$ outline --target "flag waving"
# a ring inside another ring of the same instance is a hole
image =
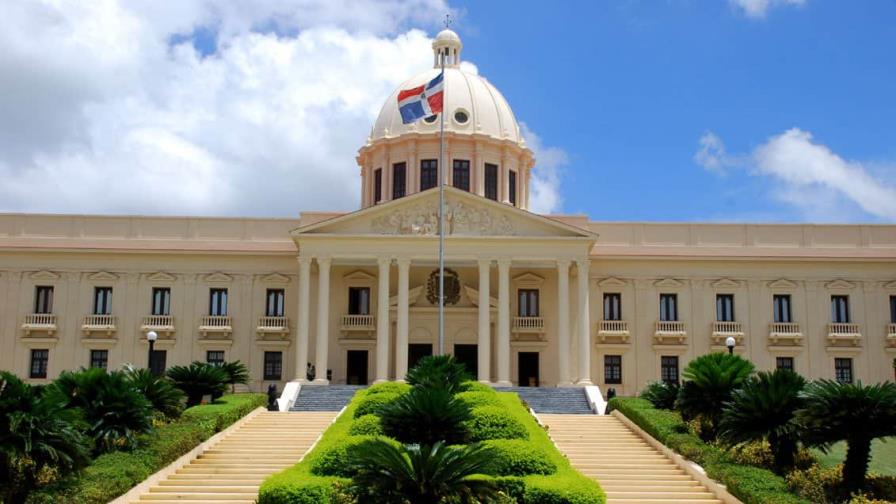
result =
[[[442,72],[426,84],[410,89],[400,91],[397,98],[399,108],[402,118],[403,124],[408,124],[416,121],[422,118],[429,117],[442,112],[444,91],[443,79],[444,73]]]

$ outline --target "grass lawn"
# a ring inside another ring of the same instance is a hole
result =
[[[872,459],[870,463],[869,470],[876,473],[896,476],[896,437],[891,437],[885,442],[881,439],[874,440],[872,447]],[[829,467],[842,463],[845,457],[846,449],[845,442],[841,442],[834,445],[827,454],[823,454],[819,451],[813,450],[819,462],[822,466]]]

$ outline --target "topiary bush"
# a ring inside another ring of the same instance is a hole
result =
[[[471,418],[470,408],[444,388],[416,388],[381,408],[380,413],[385,434],[403,443],[431,445],[442,440],[447,444],[459,444],[468,442],[469,432],[466,424]]]
[[[365,390],[365,394],[369,396],[385,393],[398,394],[398,395],[406,393],[410,391],[412,387],[409,384],[397,382],[383,382],[381,383],[375,384]]]
[[[379,393],[371,394],[368,393],[361,397],[354,412],[354,418],[370,414],[379,415],[382,407],[398,399],[400,395],[393,392],[383,392]]]
[[[650,382],[641,393],[640,397],[650,402],[655,408],[671,410],[673,408],[679,392],[679,384],[659,381],[657,382]]]
[[[493,387],[487,384],[471,380],[461,383],[458,389],[458,392],[481,392],[490,394],[497,395],[497,393]]]
[[[472,418],[466,422],[470,433],[470,440],[475,441],[481,441],[495,439],[528,439],[528,434],[524,425],[511,414],[501,407],[497,406],[481,406],[474,408],[471,412]]]
[[[381,435],[384,433],[380,418],[379,416],[372,414],[367,414],[354,419],[349,430],[349,435]]]
[[[483,441],[482,445],[491,448],[492,457],[488,469],[489,473],[501,476],[522,476],[532,474],[553,474],[557,468],[545,451],[525,440],[513,439],[494,439]]]
[[[478,391],[469,391],[456,394],[455,397],[471,408],[474,408],[482,406],[500,406],[501,402],[496,393],[490,393]]]
[[[311,473],[320,476],[336,476],[348,478],[353,476],[353,470],[348,463],[348,453],[356,447],[368,441],[377,439],[377,436],[359,435],[353,435],[345,438],[341,441],[330,446],[316,457],[311,466]],[[393,440],[388,440],[395,444]]]

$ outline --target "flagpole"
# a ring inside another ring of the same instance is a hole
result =
[[[444,210],[445,205],[444,196],[444,181],[447,174],[447,168],[444,163],[444,130],[445,96],[447,92],[447,87],[444,79],[445,57],[445,48],[440,51],[440,61],[443,89],[442,98],[443,102],[440,117],[440,144],[438,168],[439,174],[439,294],[439,313],[438,346],[438,355],[444,355],[444,333],[445,329],[444,308],[444,243],[445,233]]]

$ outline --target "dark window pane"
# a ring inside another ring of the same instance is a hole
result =
[[[382,199],[382,169],[376,169],[374,172],[374,204],[379,203]]]
[[[716,320],[722,322],[730,322],[734,321],[734,296],[730,294],[720,294],[716,296],[717,312],[717,316]]]
[[[677,384],[679,381],[679,360],[678,356],[661,356],[661,378],[663,382]]]
[[[848,296],[840,295],[833,295],[831,298],[831,321],[835,323],[850,323],[848,300]]]
[[[94,309],[93,313],[96,315],[106,315],[111,314],[112,287],[96,287],[94,294]]]
[[[453,160],[453,187],[467,191],[470,191],[470,162],[467,160]]]
[[[227,306],[228,290],[226,289],[215,288],[210,290],[210,302],[209,315],[214,316],[226,316],[228,308]]]
[[[498,165],[487,163],[484,166],[484,193],[486,198],[498,201]]]
[[[536,289],[518,289],[518,317],[539,317],[539,291]]]
[[[284,301],[285,295],[283,289],[267,289],[266,302],[266,307],[265,312],[267,317],[280,317],[284,316]]]
[[[222,365],[225,361],[225,351],[212,350],[214,351],[207,351],[207,363],[213,365],[218,366]]]
[[[167,354],[166,350],[153,350],[151,355],[150,370],[154,376],[161,376],[165,374],[166,367]]]
[[[605,293],[603,297],[604,305],[604,320],[621,320],[621,295],[618,293]]]
[[[170,315],[170,288],[152,288],[152,308],[151,315]]]
[[[420,161],[420,190],[423,191],[437,186],[438,182],[438,161],[435,159],[425,159]]]
[[[392,199],[398,199],[405,196],[406,192],[406,164],[402,162],[403,163],[397,163],[393,165],[392,195]]]
[[[660,321],[678,321],[677,302],[677,294],[660,294]]]
[[[890,299],[890,322],[896,324],[896,296],[890,296],[889,301]]]
[[[776,357],[776,369],[783,369],[793,371],[794,369],[794,357]]]
[[[349,314],[354,315],[370,315],[370,289],[366,287],[349,287]]]
[[[264,363],[263,380],[280,380],[282,376],[282,352],[276,352],[266,351],[264,354]]]
[[[53,299],[54,287],[50,286],[37,286],[35,290],[35,308],[34,313],[41,314],[50,314],[53,310]]]
[[[509,177],[508,182],[509,200],[512,205],[516,206],[517,201],[516,194],[517,189],[516,176],[516,171],[509,171],[508,175]]]
[[[853,362],[852,358],[835,358],[835,379],[841,383],[853,383]]]
[[[93,368],[107,369],[108,365],[108,350],[90,350],[90,367]]]
[[[619,355],[604,355],[604,369],[605,373],[604,382],[607,384],[622,384],[622,357]]]
[[[29,378],[47,378],[48,361],[49,349],[31,349],[31,356],[30,369]]]
[[[791,299],[790,295],[773,295],[774,315],[774,321],[778,323],[788,323],[792,322],[791,303]]]

